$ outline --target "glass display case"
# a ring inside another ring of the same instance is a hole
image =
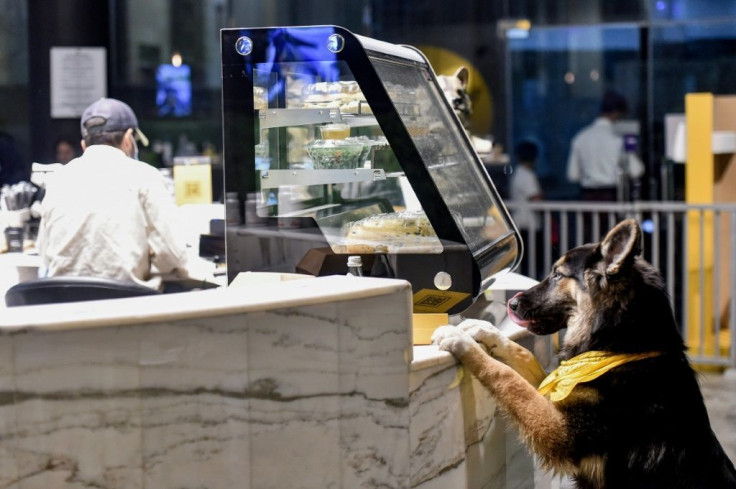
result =
[[[517,230],[460,123],[441,90],[426,58],[416,49],[359,36],[334,26],[226,29],[221,31],[225,184],[227,199],[226,247],[229,280],[242,270],[305,271],[316,274],[345,273],[348,255],[363,255],[366,275],[399,277],[411,282],[415,296],[415,312],[461,312],[501,273],[515,268],[522,254]]]

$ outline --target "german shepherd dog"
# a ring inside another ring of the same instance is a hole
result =
[[[544,371],[530,352],[505,337],[487,321],[467,320],[456,326],[442,326],[433,334],[433,342],[451,353],[491,391],[498,403],[518,427],[524,441],[545,467],[570,476],[581,489],[621,488],[702,489],[736,488],[736,471],[714,435],[695,374],[688,361],[661,276],[641,255],[641,229],[635,220],[622,221],[599,243],[580,246],[562,255],[544,281],[510,299],[507,305],[510,318],[536,335],[546,335],[568,328],[560,349],[561,367],[545,379]]]

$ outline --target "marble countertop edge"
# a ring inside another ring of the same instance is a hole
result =
[[[255,287],[231,287],[156,296],[47,305],[15,307],[2,310],[0,316],[0,335],[29,330],[49,331],[152,323],[182,319],[190,319],[287,308],[373,297],[403,291],[407,296],[407,306],[411,307],[411,284],[402,280],[364,277],[359,279],[342,276],[327,276],[308,280],[295,280],[265,284]],[[406,318],[410,318],[409,310]]]
[[[448,366],[459,363],[450,352],[439,350],[438,346],[434,345],[415,345],[413,349],[413,359],[410,367],[411,371],[416,371],[439,366]]]

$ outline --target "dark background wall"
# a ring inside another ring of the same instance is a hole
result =
[[[73,141],[81,140],[79,119],[52,119],[50,109],[50,48],[55,47],[110,47],[112,38],[107,22],[110,17],[110,5],[108,1],[70,0],[59,1],[37,0],[28,0],[28,8],[29,76],[30,152],[31,161],[54,161],[54,143],[57,138],[64,137]],[[108,81],[112,74],[108,71]],[[111,54],[108,49],[108,61]]]

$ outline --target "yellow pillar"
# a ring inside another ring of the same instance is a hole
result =
[[[701,213],[691,210],[688,214],[688,250],[687,259],[688,289],[687,293],[688,309],[686,332],[687,345],[693,352],[702,351],[708,354],[714,354],[714,313],[713,272],[714,262],[713,223],[714,217],[712,212]],[[715,179],[712,146],[714,96],[709,93],[696,93],[686,95],[687,152],[686,175],[686,202],[690,204],[710,204],[714,202],[714,191]],[[704,331],[702,345],[700,339],[700,330]],[[700,242],[702,224],[704,240]],[[704,284],[701,283],[701,266],[702,270]]]

